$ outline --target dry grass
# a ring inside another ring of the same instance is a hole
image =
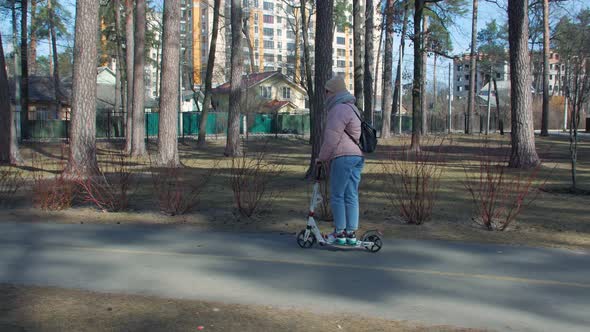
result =
[[[232,305],[195,301],[165,299],[142,296],[108,294],[53,288],[49,288],[0,285],[0,330],[6,332],[90,331],[94,332],[107,331],[198,331],[200,326],[202,331],[238,331],[242,332],[275,331],[358,331],[425,332],[429,331],[474,332],[482,330],[464,329],[447,326],[434,326],[430,327],[415,323],[390,321],[380,319],[349,316],[343,318],[332,315],[319,315],[304,311],[291,309],[280,309],[263,306],[245,305]]]
[[[138,183],[136,191],[129,198],[130,211],[105,214],[86,207],[76,207],[65,211],[51,212],[30,208],[30,192],[24,188],[17,193],[15,209],[0,209],[0,220],[15,221],[35,221],[39,220],[72,223],[142,223],[191,224],[206,230],[295,232],[304,226],[312,185],[303,179],[308,163],[310,147],[302,141],[281,138],[267,143],[252,139],[248,144],[252,152],[268,149],[268,161],[277,161],[279,154],[282,165],[282,175],[270,183],[272,191],[283,193],[274,202],[272,210],[265,210],[251,218],[244,218],[232,211],[233,194],[228,182],[231,171],[231,161],[223,157],[223,142],[214,142],[204,150],[198,150],[195,143],[187,140],[187,145],[180,145],[181,159],[192,166],[184,170],[187,181],[196,180],[209,173],[212,168],[217,169],[201,199],[200,208],[183,216],[162,216],[154,196],[148,160],[140,160],[131,165]],[[443,149],[444,170],[431,222],[419,226],[405,225],[391,218],[387,196],[382,192],[384,176],[380,163],[393,153],[400,151],[409,138],[395,138],[390,141],[380,142],[379,150],[368,158],[361,185],[361,228],[379,228],[390,238],[442,239],[475,242],[487,242],[590,249],[590,207],[587,196],[545,192],[541,193],[533,204],[521,213],[515,223],[504,232],[499,233],[487,231],[471,221],[475,214],[471,198],[464,186],[465,172],[463,167],[464,163],[473,163],[475,169],[479,162],[478,156],[482,141],[479,137],[454,135],[452,146]],[[539,178],[548,177],[546,186],[549,190],[569,187],[570,180],[567,137],[537,138],[537,148],[546,165],[541,168]],[[59,145],[42,144],[22,149],[23,157],[30,159],[32,150],[48,158],[36,173],[53,177],[60,164]],[[578,182],[582,188],[590,189],[590,140],[581,138],[578,168]],[[120,147],[101,142],[99,153],[101,167],[107,160],[108,153]],[[32,169],[24,167],[23,176],[30,179]],[[505,142],[510,138],[497,135],[492,140]],[[506,151],[492,150],[488,153],[501,155]],[[328,229],[331,223],[322,222],[322,227]],[[436,149],[425,145],[424,149]]]

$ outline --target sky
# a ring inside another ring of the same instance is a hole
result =
[[[456,18],[453,25],[449,27],[451,38],[453,45],[453,54],[469,53],[471,37],[471,1],[467,0],[470,4],[466,15]],[[478,31],[484,28],[487,22],[496,19],[499,23],[503,23],[507,21],[507,13],[496,4],[485,0],[479,0],[478,21]],[[569,0],[562,5],[565,9],[555,10],[551,10],[552,20],[556,20],[564,14],[576,12],[581,8],[590,6],[590,0]],[[4,13],[0,15],[0,31],[2,35],[4,49],[6,53],[12,52],[11,37],[10,13]],[[437,80],[443,86],[448,79],[448,60],[439,58],[437,69]],[[413,63],[412,57],[414,52],[411,45],[407,40],[403,68],[405,72],[411,76]],[[398,61],[399,51],[399,37],[394,38],[394,47],[393,52],[395,64],[393,69],[396,70]],[[75,0],[60,0],[63,5],[75,16]],[[39,54],[43,55],[48,53],[48,41],[42,40],[39,45]],[[430,82],[433,72],[433,59],[430,57],[427,67],[427,78]],[[73,46],[73,37],[70,41],[60,41],[59,51],[66,46]],[[74,24],[74,20],[72,20],[70,29],[73,36]],[[500,3],[505,5],[506,0],[496,0]],[[162,2],[162,0],[155,0],[155,2]]]

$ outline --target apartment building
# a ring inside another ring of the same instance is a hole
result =
[[[471,58],[470,54],[464,54],[453,59],[453,77],[454,95],[459,98],[468,98],[470,80],[470,62]],[[510,70],[508,61],[504,61],[504,62],[493,66],[492,73],[497,82],[509,80],[509,74]],[[488,73],[481,70],[485,70],[478,66],[476,73],[476,94],[480,91],[488,81],[489,69],[487,69]],[[478,59],[480,61],[484,58],[481,54]]]
[[[549,58],[549,67],[548,88],[550,96],[560,96],[564,93],[562,85],[565,79],[565,64],[561,63],[560,57],[558,53],[550,51]],[[535,93],[543,94],[543,52],[534,52],[532,55],[533,59],[532,63],[533,85]]]
[[[244,15],[247,20],[248,38],[243,39],[244,63],[244,73],[279,71],[296,82],[303,80],[302,74],[303,62],[303,35],[297,27],[301,25],[301,14],[298,8],[300,1],[288,0],[242,0]],[[194,73],[194,84],[200,86],[204,81],[207,63],[213,16],[213,0],[185,0],[184,11],[190,10],[191,16],[183,15],[187,20],[185,24],[192,22],[192,37],[187,41],[191,43]],[[223,17],[220,22],[216,59],[213,81],[214,86],[221,84],[229,79],[231,47],[231,10],[231,1],[221,0],[221,13]],[[334,74],[343,76],[349,89],[353,91],[353,33],[351,27],[336,27],[333,40],[333,70]],[[313,64],[313,53],[316,18],[312,13],[308,26],[308,34],[312,48],[311,55]],[[347,21],[353,24],[352,13],[347,13]],[[375,14],[375,20],[380,19],[380,14]],[[375,52],[379,48],[375,44]]]

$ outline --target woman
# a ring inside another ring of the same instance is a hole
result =
[[[352,245],[356,244],[356,230],[358,229],[359,219],[358,189],[364,164],[363,154],[357,143],[360,139],[361,129],[361,122],[355,113],[360,114],[355,105],[355,97],[348,92],[343,78],[337,76],[328,81],[325,86],[327,99],[325,105],[328,112],[328,117],[323,142],[317,162],[322,164],[329,163],[330,175],[330,199],[334,220],[335,231],[327,236],[328,243],[335,243],[341,245],[347,244]]]

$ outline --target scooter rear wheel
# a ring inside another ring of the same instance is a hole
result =
[[[310,248],[315,244],[316,240],[316,239],[313,233],[310,233],[306,241],[305,238],[305,231],[307,230],[303,230],[298,234],[297,238],[297,242],[300,247],[305,249]]]

